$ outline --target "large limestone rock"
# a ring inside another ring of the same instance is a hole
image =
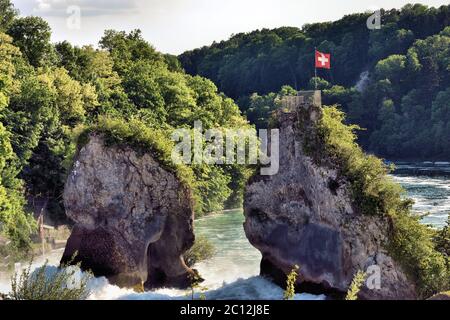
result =
[[[366,299],[416,299],[415,287],[408,279],[400,267],[389,255],[383,245],[387,240],[389,222],[381,218],[361,214],[355,210],[350,195],[348,182],[339,176],[333,166],[319,166],[306,154],[304,142],[314,136],[315,125],[321,115],[320,92],[307,92],[298,97],[291,97],[286,100],[284,111],[279,111],[277,116],[280,130],[280,165],[279,174],[272,176],[257,176],[247,185],[244,204],[246,219],[244,226],[249,241],[262,252],[261,274],[272,278],[281,285],[285,285],[286,274],[290,272],[295,264],[300,266],[300,276],[297,283],[300,290],[333,294],[341,296],[346,292],[355,274],[360,270],[367,271],[368,267],[375,266],[368,270],[374,272],[378,266],[381,273],[381,289],[371,290],[364,286],[359,296]]]
[[[111,282],[121,286],[130,287],[138,286],[144,283],[149,288],[165,286],[186,287],[189,283],[189,274],[193,273],[184,263],[182,255],[194,242],[193,225],[193,206],[190,191],[181,185],[174,174],[166,170],[149,154],[139,155],[130,148],[107,147],[100,135],[91,135],[87,144],[80,150],[64,190],[64,201],[67,214],[76,224],[68,241],[62,262],[69,262],[74,253],[78,252],[74,263],[81,261],[83,269],[91,269],[96,276],[106,276]]]
[[[448,292],[445,292],[437,294],[427,300],[436,301],[450,301],[450,291],[446,291]]]

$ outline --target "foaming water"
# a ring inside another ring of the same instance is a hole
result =
[[[200,219],[195,222],[195,229],[196,235],[202,235],[208,238],[216,248],[216,254],[209,260],[194,266],[205,280],[200,286],[208,289],[203,292],[196,292],[194,298],[198,299],[201,293],[208,300],[267,300],[283,298],[283,289],[262,277],[258,276],[261,257],[260,252],[249,244],[243,229],[244,216],[242,210],[236,210]],[[145,300],[164,299],[191,299],[190,292],[180,290],[165,289],[152,292],[142,293],[128,293],[115,298],[119,299]],[[301,300],[316,300],[325,299],[325,296],[319,296],[307,294],[297,294],[294,299]]]
[[[261,258],[260,252],[250,245],[245,235],[243,228],[244,217],[241,209],[200,219],[195,222],[195,230],[197,235],[204,235],[213,243],[216,249],[216,253],[212,259],[194,266],[206,281],[201,285],[208,289],[204,292],[195,292],[194,298],[199,299],[201,293],[208,300],[260,300],[283,299],[283,289],[269,281],[259,276],[259,265]],[[407,195],[415,200],[414,210],[421,213],[430,212],[429,216],[424,219],[424,223],[431,224],[436,227],[444,227],[450,208],[450,188],[449,177],[429,176],[394,175],[394,179],[400,183],[407,191]],[[191,299],[191,292],[186,290],[162,289],[150,292],[138,293],[109,284],[106,278],[93,278],[88,285],[91,292],[89,299],[94,300],[187,300]],[[31,269],[36,268],[44,264],[47,258],[49,262],[49,273],[56,271],[56,267],[59,263],[63,250],[57,250],[44,257],[37,257]],[[0,292],[10,292],[10,273],[0,273]],[[316,300],[325,299],[325,296],[319,296],[307,294],[296,294],[295,300]]]

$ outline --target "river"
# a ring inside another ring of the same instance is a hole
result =
[[[423,222],[437,228],[442,228],[445,224],[450,213],[450,164],[446,163],[438,166],[434,166],[426,162],[422,164],[403,164],[397,165],[398,170],[394,177],[395,180],[402,185],[407,192],[407,197],[412,198],[415,202],[413,209],[416,213],[425,214],[429,214],[423,220]]]
[[[258,276],[259,272],[260,252],[250,245],[245,236],[242,225],[244,220],[242,209],[198,219],[195,223],[196,234],[205,236],[216,246],[216,253],[213,258],[205,262],[197,264],[194,268],[198,269],[205,281],[202,285],[205,289],[204,294],[208,300],[220,299],[225,300],[229,299],[250,300],[283,299],[283,290],[262,277]],[[447,216],[450,211],[450,177],[436,175],[432,177],[420,175],[416,176],[403,172],[394,176],[395,180],[402,184],[407,191],[407,195],[416,201],[413,210],[417,212],[430,212],[429,216],[424,218],[424,222],[438,228],[444,226]],[[91,281],[89,286],[92,291],[90,299],[128,299],[132,300],[189,299],[189,291],[165,289],[144,293],[137,293],[110,285],[105,278],[96,278]],[[62,254],[62,250],[51,252],[47,258],[50,265],[57,265]],[[0,276],[0,292],[9,292],[9,275]],[[323,299],[326,297],[306,294],[297,294],[294,299],[300,300]],[[35,266],[41,265],[45,259],[40,258],[36,261]],[[197,292],[195,297],[199,297],[200,292]]]

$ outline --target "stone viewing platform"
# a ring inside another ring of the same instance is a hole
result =
[[[285,111],[291,112],[295,112],[301,107],[305,108],[309,108],[310,106],[321,107],[322,105],[321,90],[312,90],[310,91],[299,91],[296,96],[287,96],[282,99],[283,106]]]

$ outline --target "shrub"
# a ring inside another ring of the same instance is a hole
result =
[[[356,204],[362,212],[366,214],[381,215],[388,214],[392,209],[396,210],[397,207],[402,207],[407,200],[402,200],[401,196],[406,192],[400,186],[387,176],[391,168],[386,167],[380,159],[374,156],[365,154],[355,141],[356,137],[355,130],[361,129],[357,126],[344,124],[345,114],[335,107],[325,107],[323,110],[323,116],[320,121],[318,127],[319,143],[321,150],[320,154],[327,156],[321,159],[326,159],[337,167],[342,175],[350,181],[352,194]]]
[[[294,298],[295,294],[295,285],[298,277],[299,267],[298,265],[295,265],[288,276],[287,275],[286,285],[286,289],[284,293],[284,300],[291,300]]]
[[[187,266],[191,267],[197,263],[202,261],[207,260],[213,257],[216,251],[214,246],[206,237],[202,236],[197,236],[194,244],[189,250],[185,252],[184,257],[185,262]]]
[[[450,215],[449,215],[446,226],[441,230],[437,232],[433,240],[435,244],[437,250],[443,254],[446,258],[447,259],[447,263],[449,263],[450,251]]]
[[[394,259],[400,262],[407,273],[415,280],[419,294],[424,298],[431,296],[436,293],[450,289],[450,272],[444,256],[441,252],[437,251],[432,240],[435,231],[427,226],[420,223],[420,216],[415,217],[411,215],[409,206],[403,210],[399,210],[391,215],[393,228],[388,248]]]
[[[80,271],[79,266],[73,266],[63,265],[57,270],[51,270],[46,263],[31,274],[31,261],[29,267],[23,271],[20,275],[16,273],[12,279],[12,290],[7,299],[16,300],[84,300],[89,296],[90,292],[86,285],[92,277],[91,273],[85,273],[82,275],[78,276]]]

